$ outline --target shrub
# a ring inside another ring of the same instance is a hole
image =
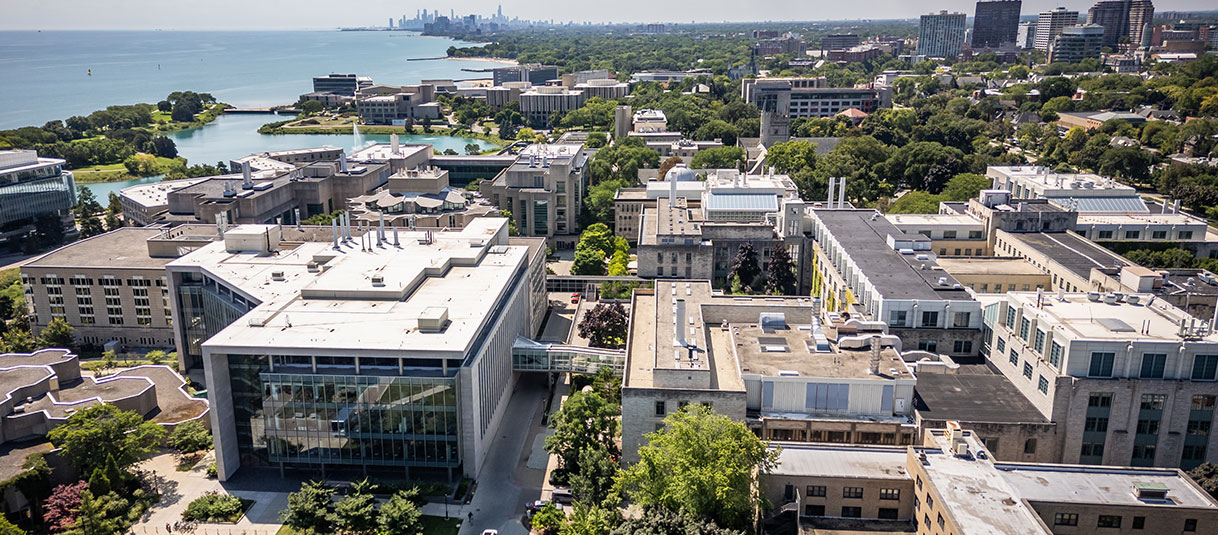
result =
[[[190,503],[182,514],[182,518],[188,521],[211,522],[237,522],[243,510],[242,500],[234,496],[213,491],[201,496]]]
[[[206,476],[213,479],[218,477],[218,470],[217,466],[215,462],[213,462],[207,467],[206,472]]]

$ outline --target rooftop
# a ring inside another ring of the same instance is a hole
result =
[[[1007,234],[1010,239],[1022,241],[1081,278],[1089,281],[1091,268],[1118,268],[1131,264],[1122,257],[1071,231],[1061,233],[1029,233]]]
[[[149,255],[147,241],[163,233],[164,229],[124,227],[119,229],[71,243],[48,253],[26,264],[25,268],[63,268],[68,271],[72,268],[147,269],[161,269],[173,259],[169,258],[154,258]],[[70,276],[70,272],[66,271],[59,275]]]
[[[781,447],[777,466],[769,473],[784,476],[846,477],[872,479],[890,479],[906,480],[911,479],[905,468],[908,453],[906,447],[863,446],[859,445],[841,446],[783,442],[776,445]]]
[[[962,214],[889,214],[884,216],[895,225],[907,228],[911,226],[929,227],[938,226],[967,226],[981,229],[985,226],[976,219],[968,215]]]
[[[167,180],[159,182],[128,187],[121,190],[120,195],[144,206],[163,206],[168,204],[168,194],[173,191],[196,184],[207,178],[188,178],[177,180]]]
[[[996,463],[995,467],[1020,496],[1030,501],[1135,506],[1141,505],[1194,507],[1215,510],[1218,504],[1176,468],[1134,468],[1012,463]],[[1138,498],[1134,486],[1148,486],[1167,493],[1167,499]]]
[[[925,450],[925,460],[922,465],[942,501],[947,512],[962,532],[972,535],[1041,535],[1048,532],[1039,516],[1021,500],[1022,496],[1010,485],[999,471],[993,469],[993,462],[976,455],[983,447],[969,431],[965,431],[964,441],[969,445],[969,454],[958,456],[950,452],[950,440],[944,431],[932,429],[930,437],[939,448]]]
[[[1132,304],[1126,300],[1109,304],[1103,300],[1092,301],[1086,293],[1066,293],[1063,300],[1052,294],[1045,294],[1041,306],[1037,307],[1037,292],[1007,292],[1006,297],[1010,304],[1018,308],[1022,306],[1053,323],[1074,334],[1075,339],[1126,341],[1135,338],[1140,341],[1178,342],[1182,339],[1179,335],[1181,321],[1194,319],[1188,314],[1160,299],[1139,299],[1138,304]],[[1209,334],[1202,339],[1208,342],[1218,343],[1218,334]]]
[[[955,288],[957,281],[948,275],[945,287],[937,283],[943,272],[933,269],[937,262],[932,258],[919,258],[925,255],[904,254],[893,249],[888,240],[890,236],[902,239],[926,239],[920,235],[910,235],[895,226],[884,217],[871,217],[879,212],[872,210],[812,210],[814,216],[819,219],[837,242],[863,271],[866,278],[885,299],[970,300],[969,294],[962,288]]]
[[[730,326],[732,346],[717,348],[724,352],[735,351],[743,374],[757,374],[769,377],[778,377],[784,373],[795,372],[802,377],[868,379],[882,379],[887,380],[897,378],[912,379],[913,375],[898,353],[891,348],[883,348],[878,365],[879,374],[871,374],[871,354],[870,348],[856,349],[845,349],[836,344],[838,335],[832,327],[825,328],[825,335],[833,342],[828,351],[816,351],[812,333],[808,325],[789,327],[785,329],[763,328],[757,324],[733,322]],[[895,376],[889,370],[896,370]]]
[[[424,151],[431,152],[431,145],[427,144],[399,144],[399,151],[395,154],[392,149],[392,145],[388,143],[377,143],[354,152],[350,155],[349,159],[353,161],[362,162],[383,162],[395,158],[407,158]]]
[[[914,407],[923,420],[957,420],[965,422],[1008,423],[1049,423],[1046,419],[1004,375],[989,373],[984,374],[964,373],[952,374],[940,373],[920,373],[916,380]]]
[[[527,262],[528,247],[507,245],[505,218],[476,218],[459,232],[412,231],[398,232],[399,245],[373,245],[370,250],[361,250],[353,240],[336,250],[332,243],[309,241],[296,246],[282,245],[275,255],[261,255],[255,252],[228,252],[225,243],[212,243],[169,264],[169,269],[197,268],[255,298],[260,305],[207,341],[204,347],[264,351],[269,347],[316,351],[321,348],[337,352],[375,352],[379,355],[414,352],[462,357],[468,352],[501,298],[519,282],[521,265]],[[448,322],[440,332],[419,330],[425,308],[437,306],[447,307]],[[227,237],[249,226],[232,228]]]
[[[993,258],[968,258],[958,257],[949,258],[939,257],[936,262],[947,272],[957,276],[998,274],[1005,275],[1040,275],[1049,276],[1022,258],[1009,257]]]

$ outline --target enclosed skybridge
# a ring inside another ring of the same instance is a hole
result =
[[[541,372],[561,372],[594,374],[603,368],[612,369],[615,375],[621,376],[624,371],[627,352],[623,349],[608,349],[538,342],[524,337],[517,337],[513,347],[513,370],[518,371]]]

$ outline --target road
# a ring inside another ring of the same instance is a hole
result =
[[[458,535],[477,535],[488,529],[495,529],[502,535],[525,535],[529,532],[522,522],[524,507],[530,501],[540,499],[545,471],[526,466],[535,436],[545,429],[541,422],[547,390],[545,373],[523,373],[505,412],[493,445],[479,472],[478,484],[472,503],[465,509],[473,511],[472,521],[464,522]]]

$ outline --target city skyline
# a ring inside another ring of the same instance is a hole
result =
[[[715,0],[697,3],[697,9],[691,9],[693,2],[677,2],[659,5],[635,0],[627,0],[609,14],[595,6],[580,4],[541,5],[532,2],[489,0],[469,0],[456,9],[451,5],[422,2],[403,3],[384,0],[372,0],[353,12],[330,12],[317,0],[246,2],[231,0],[211,0],[209,13],[240,13],[240,17],[210,18],[206,17],[184,18],[176,5],[148,0],[125,0],[121,7],[82,0],[63,0],[53,3],[34,0],[11,0],[5,8],[6,16],[0,23],[0,30],[128,30],[173,29],[187,30],[326,29],[345,26],[383,26],[389,18],[410,17],[419,9],[455,10],[460,14],[493,15],[501,4],[505,17],[560,22],[634,23],[651,22],[688,23],[794,21],[868,20],[865,15],[883,13],[885,19],[915,19],[923,14],[944,9],[972,15],[976,2],[969,0],[909,3],[898,0],[881,0],[869,3],[865,10],[838,4],[814,5],[806,10],[791,10],[789,4],[780,0],[762,0],[743,11],[738,3]],[[1021,15],[1028,16],[1062,5],[1070,9],[1084,12],[1095,3],[1091,1],[1064,2],[1052,0],[1024,1]],[[1213,5],[1201,0],[1160,0],[1155,3],[1156,12],[1205,10]],[[327,15],[321,20],[311,14],[325,11]]]

